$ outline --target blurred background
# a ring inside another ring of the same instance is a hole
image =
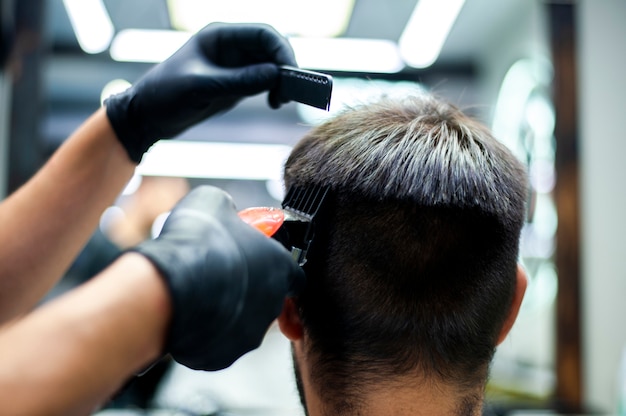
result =
[[[157,234],[163,218],[180,197],[199,184],[212,184],[229,191],[240,209],[252,206],[279,206],[284,192],[280,179],[281,166],[292,145],[312,126],[346,105],[366,101],[381,94],[409,94],[423,89],[436,92],[482,121],[529,166],[533,193],[522,241],[522,259],[531,281],[519,318],[510,336],[497,351],[488,388],[486,413],[500,415],[545,414],[623,414],[626,403],[626,328],[624,324],[626,285],[626,218],[625,164],[626,138],[621,124],[626,104],[625,0],[389,0],[318,0],[313,3],[293,0],[1,0],[1,59],[7,62],[0,76],[0,198],[4,198],[30,177],[47,158],[110,94],[125,88],[150,67],[168,56],[193,33],[211,21],[270,23],[290,39],[301,67],[334,75],[334,89],[329,113],[295,103],[270,111],[265,96],[251,97],[227,114],[215,117],[183,133],[177,140],[157,143],[149,152],[117,202],[103,213],[101,225],[63,280],[48,296],[53,297],[93,276],[122,249]],[[289,344],[273,326],[260,349],[243,357],[230,368],[216,373],[195,372],[164,360],[142,377],[132,380],[98,414],[302,415],[291,371]]]

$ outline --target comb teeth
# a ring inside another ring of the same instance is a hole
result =
[[[319,210],[328,192],[329,188],[325,186],[318,185],[305,188],[294,186],[290,187],[282,203],[282,208],[308,221],[312,220]]]

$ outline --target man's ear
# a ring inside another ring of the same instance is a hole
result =
[[[278,324],[281,331],[290,341],[297,341],[301,339],[303,335],[303,329],[298,309],[293,298],[287,298],[284,303],[282,311],[278,318]]]
[[[516,285],[515,290],[509,312],[509,314],[504,323],[499,335],[497,342],[498,345],[505,339],[512,327],[518,315],[524,296],[527,287],[528,281],[526,273],[522,266],[518,264],[516,276]]]

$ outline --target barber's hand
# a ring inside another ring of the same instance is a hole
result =
[[[202,186],[193,190],[173,209],[159,236],[132,249],[146,256],[158,268],[165,279],[173,302],[173,317],[165,348],[179,363],[194,369],[215,370],[227,367],[242,355],[259,346],[270,324],[279,314],[290,289],[302,285],[304,273],[284,247],[239,219],[231,198],[224,192],[211,186]]]
[[[172,138],[193,125],[215,114],[230,109],[243,98],[273,89],[277,83],[280,65],[297,66],[292,49],[288,41],[270,26],[258,24],[236,24],[212,23],[196,34],[167,60],[155,66],[125,92],[108,98],[105,102],[108,117],[118,137],[125,147],[133,161],[139,162],[147,149],[159,139]],[[276,109],[282,104],[274,91],[269,93],[269,104]]]

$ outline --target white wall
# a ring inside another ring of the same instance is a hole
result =
[[[584,330],[584,391],[586,402],[604,412],[616,413],[616,375],[621,351],[626,344],[626,49],[624,43],[626,39],[626,0],[583,0],[578,2],[579,52],[579,102],[581,174],[581,184],[583,283],[582,293]]]

